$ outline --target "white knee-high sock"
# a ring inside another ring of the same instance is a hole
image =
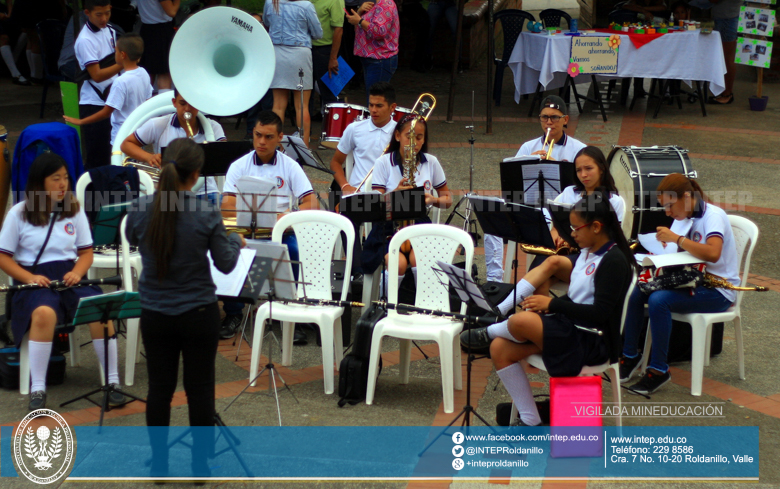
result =
[[[536,288],[531,283],[524,279],[520,279],[522,280],[516,284],[516,298],[517,302],[515,302],[515,293],[510,293],[508,297],[499,305],[500,312],[505,315],[512,311],[523,299],[532,295]]]
[[[508,328],[508,320],[503,321],[487,327],[487,332],[488,336],[492,339],[499,337],[512,341],[516,343],[525,343],[525,341],[522,342],[517,340],[510,332]]]
[[[540,424],[541,420],[533,396],[530,383],[520,363],[515,363],[496,372],[510,395],[518,410],[520,418],[526,425],[533,426]]]
[[[40,342],[29,340],[29,358],[31,382],[30,392],[42,391],[46,391],[46,378],[52,347],[52,342]]]
[[[30,63],[31,77],[39,79],[43,78],[43,64],[42,55],[39,53],[33,53],[32,51],[28,51],[29,55]]]
[[[0,47],[0,53],[6,65],[11,73],[13,78],[19,78],[21,75],[16,65],[11,47],[7,45]]]
[[[108,361],[109,365],[108,370],[110,384],[120,384],[119,379],[117,363],[117,338],[110,338],[108,342]],[[93,339],[92,343],[96,354],[100,363],[105,371],[105,353],[103,339]]]

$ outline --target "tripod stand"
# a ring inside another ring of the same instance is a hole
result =
[[[258,257],[262,258],[253,271],[252,283],[256,285],[267,284],[267,289],[264,294],[258,291],[258,295],[264,295],[269,305],[269,312],[268,323],[272,322],[273,302],[282,299],[295,299],[294,284],[292,269],[286,245],[270,242],[263,242],[252,245],[257,251]],[[276,404],[279,426],[282,426],[281,412],[275,375],[279,377],[281,382],[298,404],[299,402],[290,388],[276,368],[272,359],[273,346],[269,343],[268,361],[255,377],[251,379],[247,385],[228,405],[224,411],[228,410],[235,402],[250,386],[254,385],[259,377],[268,370],[269,376],[268,393],[273,392]],[[270,331],[272,338],[276,339]]]
[[[77,325],[99,321],[103,327],[104,361],[104,384],[99,388],[60,404],[60,408],[82,399],[87,400],[100,408],[99,426],[101,430],[105,412],[124,405],[135,400],[142,402],[146,402],[145,400],[123,391],[116,389],[113,384],[109,384],[109,350],[108,321],[122,319],[140,317],[140,305],[138,294],[134,292],[118,291],[120,292],[81,299],[72,324]],[[118,392],[132,399],[117,406],[109,406],[108,401],[109,397],[112,392]],[[103,392],[102,403],[91,399],[91,395]]]

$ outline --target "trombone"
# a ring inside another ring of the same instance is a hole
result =
[[[416,114],[427,122],[436,105],[436,99],[431,93],[423,93],[419,95],[417,100],[411,110],[412,114]],[[355,193],[360,192],[360,190],[373,172],[373,166],[356,188]],[[383,154],[389,146],[389,145],[384,149]]]

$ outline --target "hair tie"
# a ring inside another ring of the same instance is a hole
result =
[[[176,166],[176,160],[169,160],[169,164],[170,162],[175,168]]]

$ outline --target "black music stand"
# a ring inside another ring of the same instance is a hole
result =
[[[201,176],[225,176],[231,164],[254,149],[252,141],[219,141],[200,145],[204,152],[205,158],[204,164],[201,170]]]
[[[258,248],[258,254],[250,272],[251,277],[250,286],[253,292],[257,289],[257,298],[265,297],[269,304],[269,316],[267,320],[270,326],[272,319],[272,305],[274,301],[296,300],[295,287],[296,282],[293,278],[292,263],[289,259],[286,245],[275,243],[261,243],[269,245],[268,249]],[[278,376],[281,382],[298,404],[299,402],[276,368],[272,360],[273,347],[269,341],[268,362],[247,385],[228,405],[223,411],[227,411],[240,396],[267,370],[269,374],[269,383],[268,390],[273,392],[275,398],[279,422],[279,426],[282,426],[281,412],[276,382],[274,375]],[[303,271],[300,263],[296,262],[300,266],[301,280]]]
[[[516,204],[499,199],[474,196],[469,199],[475,214],[485,233],[490,234],[518,243],[539,246],[555,250],[555,246],[542,209],[522,204]],[[517,284],[517,274],[518,262],[516,254],[512,264],[513,270],[513,284]],[[514,302],[516,303],[516,286],[513,291]]]
[[[466,270],[441,261],[437,261],[438,268],[432,268],[437,275],[446,275],[447,283],[439,277],[439,281],[446,289],[453,288],[463,303],[468,305],[473,305],[486,310],[501,318],[501,312],[486,299],[477,285]],[[467,372],[466,403],[462,409],[417,456],[422,456],[448,429],[454,425],[459,418],[463,415],[462,427],[471,427],[470,416],[474,415],[486,426],[495,432],[492,427],[474,408],[471,404],[471,386],[472,362],[478,358],[472,353],[471,338],[473,327],[468,327],[469,342],[467,348]],[[466,315],[465,324],[471,326],[478,324],[477,317]],[[487,357],[483,355],[479,359]]]
[[[73,326],[99,321],[103,325],[104,359],[104,385],[87,393],[59,404],[63,407],[76,401],[84,399],[100,407],[99,431],[102,427],[104,413],[135,400],[146,403],[144,399],[135,396],[124,391],[120,391],[109,384],[108,321],[140,317],[141,313],[141,307],[138,293],[121,290],[116,292],[80,299],[79,304],[73,322]],[[109,406],[108,401],[109,395],[114,392],[119,392],[132,399],[117,406]],[[104,393],[100,404],[89,397],[100,392]]]
[[[500,166],[500,172],[502,195],[508,202],[519,203],[542,207],[546,201],[556,198],[567,186],[574,185],[576,180],[575,168],[573,163],[547,160],[542,160],[535,155],[504,159]]]
[[[285,155],[298,162],[301,166],[314,168],[315,169],[332,175],[334,172],[327,167],[318,154],[310,150],[301,137],[284,135],[281,140],[280,144]]]

